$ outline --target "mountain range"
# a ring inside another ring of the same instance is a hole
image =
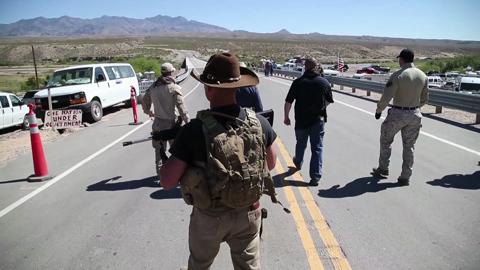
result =
[[[86,19],[64,16],[57,18],[48,18],[40,17],[22,20],[8,24],[0,24],[0,37],[91,37],[99,36],[103,37],[114,36],[185,36],[206,37],[271,39],[270,38],[309,40],[308,39],[336,42],[363,43],[387,43],[392,45],[403,44],[447,46],[454,46],[459,45],[478,48],[480,41],[468,41],[425,39],[398,38],[363,36],[352,36],[326,35],[318,33],[302,34],[293,34],[284,29],[274,33],[257,33],[239,30],[233,31],[226,28],[187,19],[183,17],[174,17],[159,15],[158,16],[139,19],[115,16],[103,16],[98,18]]]
[[[48,37],[103,36],[143,36],[150,35],[154,36],[161,35],[181,33],[230,33],[228,29],[192,20],[188,20],[183,17],[174,17],[158,15],[158,16],[141,19],[113,16],[104,16],[92,19],[84,19],[65,16],[57,18],[48,18],[40,17],[22,20],[9,24],[0,24],[0,37]]]

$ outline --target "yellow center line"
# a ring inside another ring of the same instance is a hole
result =
[[[306,253],[307,259],[312,270],[322,270],[324,269],[317,251],[303,216],[296,200],[295,196],[291,187],[285,185],[282,189],[290,206],[290,210],[293,218],[296,224],[297,230]],[[279,174],[284,172],[284,169],[279,160],[277,160],[275,168],[275,173]]]
[[[298,187],[299,191],[314,222],[314,224],[328,252],[330,259],[336,270],[351,270],[351,267],[341,248],[331,230],[314,199],[310,190],[306,187]],[[281,155],[289,167],[294,167],[292,159],[280,138],[276,138],[276,143]],[[292,175],[292,178],[297,181],[304,181],[299,171]]]

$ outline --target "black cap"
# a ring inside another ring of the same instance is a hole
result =
[[[413,62],[414,56],[414,52],[411,50],[407,48],[408,49],[403,49],[397,57],[397,58],[401,58],[406,62],[411,63],[409,62]]]

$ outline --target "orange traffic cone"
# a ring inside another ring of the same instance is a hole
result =
[[[131,123],[128,124],[130,125],[139,125],[143,123],[138,121],[137,108],[136,95],[136,91],[134,86],[131,86],[131,103],[133,114],[133,120],[135,120]]]
[[[34,175],[28,176],[28,181],[33,182],[44,181],[52,178],[48,175],[48,169],[45,157],[40,135],[38,125],[36,121],[36,116],[34,112],[34,105],[29,103],[29,112],[27,116],[29,122],[31,142],[32,154],[34,166]]]

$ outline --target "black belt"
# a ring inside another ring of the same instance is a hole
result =
[[[414,110],[418,109],[418,106],[414,107],[408,107],[396,106],[392,106],[392,108],[403,110]]]

